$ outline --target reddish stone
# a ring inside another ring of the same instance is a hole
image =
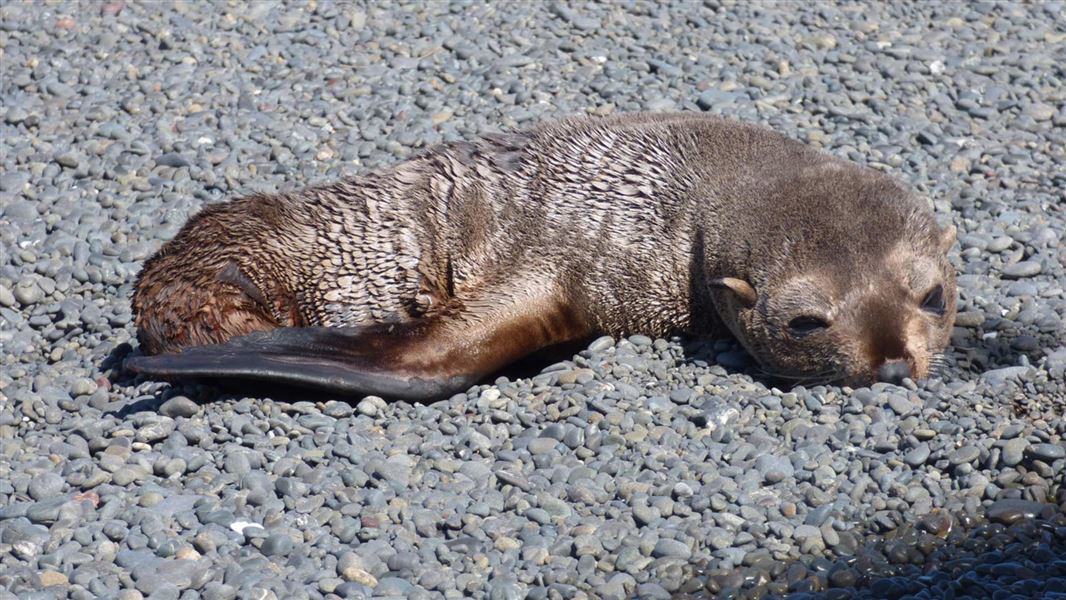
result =
[[[93,491],[89,491],[80,493],[73,496],[73,499],[78,502],[81,502],[87,500],[92,503],[93,507],[95,508],[99,506],[100,499],[98,494]]]

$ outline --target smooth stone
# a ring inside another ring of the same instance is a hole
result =
[[[373,588],[378,584],[378,580],[367,570],[368,566],[364,560],[359,555],[350,551],[343,553],[337,563],[337,572],[345,581],[358,583]]]
[[[965,463],[969,463],[977,459],[980,455],[980,449],[973,445],[967,445],[953,451],[948,454],[948,461],[953,465],[959,465]]]
[[[996,501],[987,508],[986,515],[989,520],[1006,525],[1010,525],[1023,519],[1031,519],[1041,514],[1045,505],[1041,503],[1032,501],[1017,499],[1002,499]]]
[[[38,500],[46,500],[58,495],[62,490],[65,482],[60,475],[53,473],[44,473],[31,479],[28,488],[28,492],[31,498]]]
[[[143,480],[149,475],[148,471],[139,465],[130,465],[117,469],[112,475],[112,483],[123,487],[128,486],[135,481]]]
[[[1042,272],[1042,266],[1040,262],[1031,260],[1027,260],[1006,266],[1002,271],[1003,277],[1013,279],[1036,276]]]
[[[374,589],[376,596],[390,597],[389,596],[407,597],[414,587],[412,583],[404,579],[397,577],[384,577],[379,579],[377,585]]]
[[[903,458],[904,462],[913,468],[918,467],[926,463],[931,453],[931,450],[928,444],[923,442],[908,452]]]
[[[1002,439],[1009,439],[1014,438],[1024,432],[1026,425],[1023,423],[1017,422],[1019,423],[1013,423],[1004,428],[1001,435]]]
[[[1013,467],[1019,464],[1023,461],[1025,452],[1029,445],[1029,441],[1021,437],[1017,437],[1007,441],[1002,448],[1001,455],[1001,460],[1006,467]]]
[[[7,192],[17,192],[21,191],[23,187],[31,181],[31,174],[20,171],[9,171],[0,176],[0,191]],[[10,217],[14,215],[8,213],[10,206],[4,206],[4,215]],[[32,212],[36,215],[36,209]],[[28,205],[32,208],[32,204]]]
[[[610,336],[603,336],[593,341],[588,347],[589,352],[600,353],[614,346],[615,344],[615,339]]]
[[[995,369],[987,371],[981,374],[980,379],[991,384],[999,384],[1007,381],[1019,379],[1026,377],[1032,369],[1031,367],[1021,366],[1014,366]]]
[[[691,548],[687,545],[677,540],[662,538],[657,541],[651,554],[657,558],[668,557],[676,557],[686,561],[691,557],[692,553]]]
[[[916,405],[906,398],[894,394],[889,396],[888,401],[889,406],[898,416],[907,416],[916,409]]]
[[[1031,456],[1049,462],[1055,461],[1066,457],[1066,448],[1059,444],[1043,443],[1031,445],[1026,452]]]
[[[173,418],[182,417],[186,418],[194,416],[200,412],[200,406],[188,397],[178,395],[171,398],[166,401],[160,406],[159,411],[162,415]]]
[[[529,452],[534,455],[540,455],[547,454],[554,451],[559,442],[556,439],[548,437],[541,437],[529,441],[528,448]]]
[[[41,583],[42,587],[65,586],[69,585],[69,581],[66,575],[62,573],[54,571],[45,571],[38,576]]]
[[[794,475],[795,469],[790,460],[784,457],[767,454],[763,454],[756,459],[755,468],[763,477],[766,482],[773,484],[781,481]]]
[[[189,160],[179,153],[168,153],[158,156],[155,161],[157,165],[175,168],[186,167],[190,165]]]
[[[284,556],[289,554],[292,550],[294,545],[291,536],[279,533],[271,535],[265,539],[260,547],[260,551],[266,556]]]

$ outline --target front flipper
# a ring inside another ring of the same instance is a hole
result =
[[[162,378],[224,378],[285,383],[351,395],[373,394],[410,400],[433,400],[464,390],[500,368],[538,349],[588,335],[590,331],[584,320],[562,302],[547,298],[522,298],[510,294],[502,293],[467,303],[468,309],[408,323],[348,328],[281,328],[234,338],[222,344],[191,347],[179,353],[129,358],[125,365],[132,371]]]

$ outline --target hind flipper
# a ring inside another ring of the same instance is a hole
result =
[[[190,347],[179,353],[132,357],[125,364],[131,371],[165,379],[232,379],[275,382],[351,395],[370,394],[413,399],[443,396],[451,390],[471,385],[467,378],[457,375],[431,374],[388,361],[398,358],[379,348],[387,346],[390,334],[353,328],[280,328],[233,338],[222,344]]]
[[[126,367],[138,373],[164,378],[220,378],[276,382],[326,390],[347,395],[378,395],[411,400],[438,399],[463,390],[504,366],[538,349],[586,336],[592,331],[576,311],[554,298],[524,298],[498,290],[484,298],[467,302],[464,308],[413,322],[350,328],[282,328],[234,338],[223,344],[192,347],[179,353],[129,358]]]

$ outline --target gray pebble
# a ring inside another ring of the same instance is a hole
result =
[[[24,307],[31,306],[40,302],[44,299],[44,293],[34,279],[25,278],[19,281],[13,291],[14,298],[18,303]]]
[[[926,443],[921,443],[907,453],[903,458],[904,462],[913,467],[918,467],[926,463],[931,453],[930,446]]]
[[[1040,262],[1036,261],[1028,260],[1009,265],[1002,270],[1003,277],[1012,279],[1036,276],[1042,272],[1042,266]]]
[[[292,539],[289,535],[280,533],[271,535],[265,539],[260,547],[260,551],[266,556],[286,556],[292,551],[293,547]]]
[[[0,175],[0,191],[5,192],[19,192],[31,179],[30,174],[20,171],[8,171]],[[8,209],[5,207],[5,216],[7,216]]]
[[[188,418],[197,415],[200,410],[200,406],[186,396],[174,396],[162,404],[159,409],[160,414],[173,418],[180,417]]]
[[[652,554],[656,557],[676,557],[687,561],[691,556],[691,549],[686,545],[676,540],[668,539],[660,539],[655,545]]]
[[[30,497],[36,500],[41,500],[50,499],[60,494],[64,486],[64,481],[62,477],[55,473],[43,473],[30,479],[28,490]]]
[[[1046,461],[1055,461],[1066,457],[1066,447],[1059,444],[1041,443],[1029,446],[1027,450],[1030,455],[1036,458]]]
[[[967,445],[953,451],[948,454],[948,460],[953,465],[957,465],[974,461],[980,456],[980,449],[972,445]]]
[[[528,448],[529,448],[529,452],[535,455],[546,454],[554,451],[558,443],[554,438],[547,438],[541,437],[530,441]]]
[[[176,168],[189,166],[189,161],[179,153],[167,153],[157,157],[155,161],[157,165]]]
[[[1001,459],[1004,465],[1008,467],[1014,467],[1021,463],[1024,457],[1025,451],[1029,445],[1028,441],[1023,438],[1012,438],[1002,447]]]

